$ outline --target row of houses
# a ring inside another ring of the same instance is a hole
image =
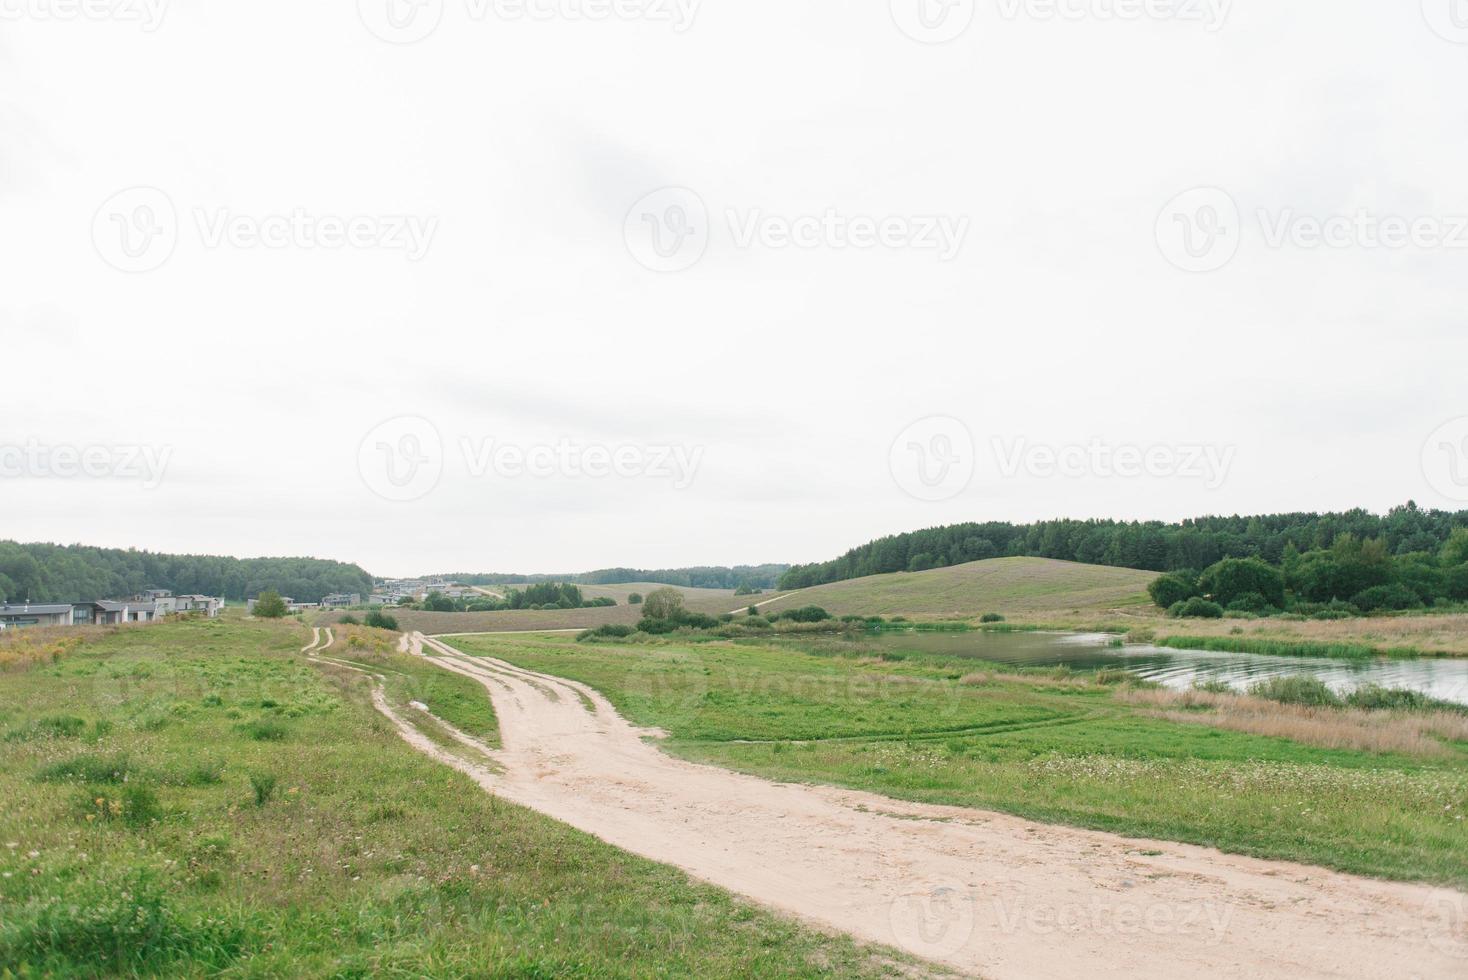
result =
[[[478,597],[479,593],[472,587],[441,579],[400,579],[378,581],[374,593],[367,598],[370,605],[396,605],[406,601],[420,601],[435,592],[450,598],[460,599]]]
[[[112,625],[127,623],[151,622],[172,614],[199,613],[210,618],[216,617],[225,604],[220,598],[197,595],[176,595],[166,590],[151,590],[126,600],[100,600],[65,603],[0,603],[0,629],[46,626]]]

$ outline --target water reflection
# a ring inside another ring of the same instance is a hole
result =
[[[1220,681],[1241,690],[1256,682],[1277,676],[1306,675],[1317,678],[1342,694],[1369,683],[1418,691],[1436,698],[1468,704],[1468,658],[1356,660],[1352,659],[1285,657],[1254,654],[1178,650],[1147,645],[1110,646],[1114,638],[1103,634],[964,632],[913,632],[882,633],[870,641],[890,650],[934,653],[1017,666],[1069,666],[1076,670],[1121,669],[1174,689],[1189,689],[1195,682]]]

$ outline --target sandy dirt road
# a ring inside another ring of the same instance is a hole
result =
[[[468,657],[439,641],[415,636],[404,646],[486,686],[500,720],[503,749],[486,751],[494,770],[443,752],[387,711],[414,746],[471,775],[485,788],[644,856],[677,866],[702,879],[810,921],[989,978],[1364,977],[1468,978],[1468,897],[1455,891],[1359,878],[1313,867],[1252,859],[1198,847],[1041,824],[981,810],[913,804],[856,791],[778,783],[673,759],[645,740],[652,733],[628,723],[594,689],[488,658]]]

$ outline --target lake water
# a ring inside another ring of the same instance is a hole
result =
[[[1292,657],[1182,650],[1145,645],[1108,646],[1112,638],[1107,635],[1028,632],[911,632],[882,632],[869,641],[889,650],[923,652],[970,658],[1006,665],[1036,667],[1065,665],[1082,672],[1114,667],[1174,689],[1186,689],[1200,681],[1221,681],[1241,691],[1255,682],[1277,676],[1304,675],[1318,678],[1337,692],[1346,693],[1366,683],[1418,691],[1436,698],[1468,704],[1468,658],[1380,659],[1347,659]]]

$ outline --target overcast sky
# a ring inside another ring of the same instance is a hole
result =
[[[1208,513],[1468,505],[1468,4],[1453,0],[989,0],[795,3],[788,0],[339,0],[221,4],[171,0],[0,0],[0,537],[241,555],[304,554],[355,561],[382,575],[454,570],[548,571],[822,560],[880,534],[964,520],[1098,517],[1174,519]]]

